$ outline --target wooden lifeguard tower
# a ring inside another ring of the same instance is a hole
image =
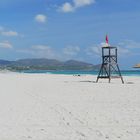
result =
[[[112,78],[120,78],[122,82],[123,83],[124,83],[123,78],[120,71],[117,61],[117,47],[113,47],[108,45],[109,46],[103,47],[102,48],[102,64],[98,75],[97,78],[96,82],[99,82],[97,81],[101,78],[102,79],[104,78],[109,79],[109,84]],[[107,42],[108,44],[108,39]]]

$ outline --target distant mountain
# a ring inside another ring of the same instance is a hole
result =
[[[12,62],[13,61],[1,60],[0,58],[0,66],[7,65],[11,64]]]
[[[93,66],[93,65],[85,62],[73,60],[69,60],[65,62],[64,61],[64,66],[78,66],[76,65],[81,66]]]
[[[47,59],[43,58],[41,59],[22,59],[15,61],[14,65],[15,64],[17,65],[28,66],[58,66],[62,65],[62,62],[59,61],[54,59]]]
[[[90,64],[85,62],[73,60],[69,60],[65,62],[64,61],[63,67],[66,69],[79,70],[88,70],[93,69],[94,66],[92,65],[94,64]]]
[[[3,69],[16,70],[94,70],[99,69],[100,65],[95,65],[88,63],[80,61],[72,60],[67,61],[65,62],[59,61],[55,59],[48,59],[42,58],[40,59],[20,59],[16,61],[10,61],[4,60],[0,60],[0,67],[1,69],[5,68]]]

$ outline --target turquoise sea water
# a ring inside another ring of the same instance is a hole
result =
[[[22,73],[30,73],[35,74],[36,73],[40,73],[45,74],[43,73],[52,74],[58,74],[73,75],[98,75],[98,72],[100,71],[69,71],[71,70],[67,71],[69,70],[65,71],[56,71],[42,70],[24,70],[26,71],[22,71]],[[125,76],[140,76],[140,70],[125,70],[120,72],[122,73],[121,74]]]

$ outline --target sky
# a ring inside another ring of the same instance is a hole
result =
[[[67,60],[72,59],[83,61],[94,64],[98,64],[101,63],[101,48],[105,41],[106,33],[109,39],[109,44],[118,48],[118,54],[119,64],[122,69],[131,69],[135,64],[140,63],[140,0],[19,0],[0,0],[0,59],[13,60],[28,58],[42,58],[57,59],[63,61]]]

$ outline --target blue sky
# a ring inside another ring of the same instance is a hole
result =
[[[1,0],[0,3],[0,59],[14,60],[18,59],[29,58],[52,58],[62,60],[74,59],[84,61],[95,64],[101,63],[101,53],[100,49],[105,40],[106,33],[109,37],[109,43],[114,46],[118,46],[119,58],[119,63],[122,69],[131,69],[131,67],[137,63],[140,63],[140,22],[140,0],[19,0]]]

